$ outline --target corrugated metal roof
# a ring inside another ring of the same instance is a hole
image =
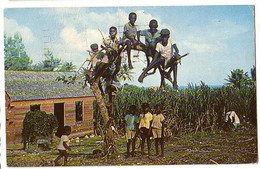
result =
[[[68,76],[76,74],[73,72],[45,72],[23,71],[5,71],[5,89],[12,101],[33,100],[46,99],[61,98],[82,97],[89,96],[93,96],[91,90],[87,87],[83,89],[84,79],[76,81],[74,84],[66,84],[61,81],[56,80],[57,76],[66,75]]]

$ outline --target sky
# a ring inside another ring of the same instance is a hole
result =
[[[150,7],[100,7],[78,8],[13,8],[5,9],[4,14],[4,31],[7,36],[11,36],[17,32],[21,34],[28,54],[33,61],[34,64],[44,60],[43,51],[44,47],[50,48],[55,56],[65,61],[73,62],[78,68],[89,55],[87,51],[92,43],[102,44],[102,37],[98,29],[100,29],[105,36],[107,36],[109,27],[114,26],[118,27],[118,36],[122,36],[123,25],[128,22],[128,14],[131,12],[137,12],[137,19],[136,23],[139,30],[148,29],[148,24],[151,19],[157,19],[159,24],[158,29],[168,28],[171,32],[171,36],[175,41],[180,51],[180,54],[191,53],[182,59],[181,65],[178,65],[178,86],[185,86],[189,83],[198,84],[202,81],[209,85],[222,85],[226,83],[225,80],[232,69],[242,69],[250,74],[250,70],[255,64],[255,43],[254,6],[243,6],[236,5],[232,6],[172,6]],[[134,73],[134,80],[126,83],[147,87],[160,85],[160,77],[158,72],[154,75],[146,77],[143,83],[139,83],[137,80],[143,69],[146,66],[144,54],[141,52],[132,51],[133,55],[139,55],[138,58],[133,59]]]

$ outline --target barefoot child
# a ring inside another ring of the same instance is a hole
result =
[[[164,155],[164,149],[163,134],[162,130],[164,126],[163,124],[164,124],[163,122],[165,118],[164,117],[161,111],[161,106],[160,104],[156,104],[155,109],[155,114],[153,114],[152,129],[153,136],[155,139],[155,143],[156,155],[159,155],[158,147],[158,143],[160,143],[161,147],[161,157],[165,156]]]
[[[130,112],[125,116],[126,124],[126,130],[127,146],[127,154],[126,158],[130,157],[130,147],[132,142],[132,150],[131,154],[133,158],[135,156],[134,152],[135,148],[135,141],[136,129],[139,122],[139,119],[137,115],[136,116],[137,109],[136,105],[131,105],[130,108]]]
[[[57,148],[59,152],[59,156],[54,160],[53,165],[56,166],[57,166],[59,160],[63,157],[64,157],[64,166],[66,166],[67,162],[68,154],[66,150],[71,150],[71,148],[69,146],[68,141],[69,143],[69,139],[68,135],[69,136],[71,132],[71,127],[69,126],[65,126],[63,129],[63,133],[61,137],[60,138],[60,142]]]

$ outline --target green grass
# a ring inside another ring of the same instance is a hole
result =
[[[138,156],[125,159],[126,151],[126,141],[124,138],[120,138],[117,142],[117,146],[119,150],[119,153],[105,158],[95,157],[92,154],[93,150],[98,149],[102,149],[102,145],[95,142],[97,141],[101,141],[102,137],[86,138],[82,138],[80,142],[76,144],[75,140],[71,140],[72,151],[69,152],[69,157],[68,166],[103,166],[118,165],[116,166],[125,165],[148,165],[179,164],[214,164],[215,162],[221,164],[232,164],[251,163],[255,163],[258,161],[257,156],[257,133],[256,129],[241,128],[236,131],[227,132],[219,131],[207,133],[201,133],[178,136],[174,136],[165,143],[165,157],[161,158],[156,156],[147,157],[146,155],[142,156],[139,149],[135,151]],[[14,150],[22,146],[9,146],[7,153],[7,162],[8,166],[51,166],[51,162],[58,155],[58,151],[54,149],[58,143],[58,140],[51,146],[53,148],[49,151],[43,151],[28,153],[22,150]],[[154,149],[154,141],[152,141],[152,154],[155,154]]]

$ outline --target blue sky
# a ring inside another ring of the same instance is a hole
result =
[[[150,19],[157,19],[159,22],[159,29],[166,28],[171,29],[171,36],[176,42],[181,54],[188,52],[191,54],[184,58],[178,68],[178,84],[181,86],[202,81],[210,85],[221,85],[225,83],[225,79],[231,70],[239,68],[249,72],[253,65],[255,65],[255,48],[254,25],[254,6],[178,6],[172,7],[168,6],[164,7],[108,7],[104,8],[100,7],[84,8],[35,8],[5,9],[4,16],[4,31],[9,36],[18,31],[23,37],[27,52],[34,62],[36,63],[44,59],[43,54],[43,47],[49,47],[53,51],[54,55],[60,58],[64,61],[71,61],[79,67],[88,55],[86,51],[91,43],[96,43],[101,44],[102,38],[98,30],[99,28],[106,36],[110,26],[117,26],[119,30],[119,36],[121,36],[122,27],[128,20],[128,13],[133,11],[137,13],[137,21],[138,29],[147,29]],[[142,86],[158,86],[160,82],[159,74],[145,78],[142,84],[136,81],[145,65],[136,59],[133,70],[135,78],[132,82],[126,82]],[[140,51],[139,58],[144,61],[144,55]],[[44,45],[45,41],[50,42]],[[132,53],[137,55],[137,52]]]

